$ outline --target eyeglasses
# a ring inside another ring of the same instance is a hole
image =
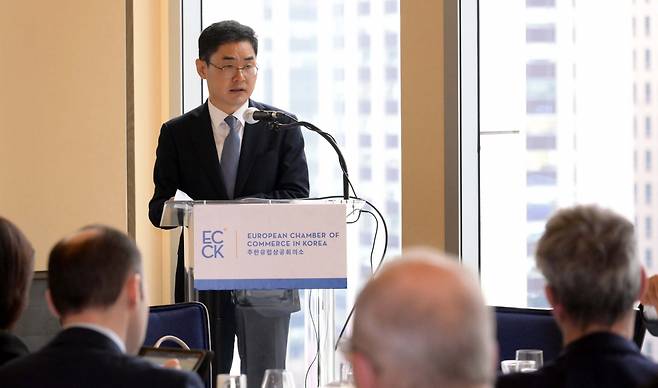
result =
[[[221,74],[227,79],[235,77],[241,70],[243,77],[255,77],[258,71],[258,67],[253,64],[248,64],[241,67],[236,66],[231,64],[227,65],[221,66],[216,65],[208,61],[209,64],[218,69],[222,72]]]

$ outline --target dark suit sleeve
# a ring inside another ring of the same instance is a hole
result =
[[[155,187],[153,196],[149,203],[149,219],[154,226],[160,227],[160,222],[163,210],[164,203],[174,196],[179,184],[179,180],[178,155],[171,130],[166,124],[163,124],[160,132],[156,154],[156,158],[153,176]]]
[[[203,382],[199,376],[195,373],[189,373],[184,386],[186,388],[205,388]]]
[[[309,195],[309,181],[308,168],[304,148],[304,139],[299,128],[287,130],[282,132],[283,138],[279,147],[279,152],[276,182],[271,192],[250,194],[248,197],[257,197],[273,199],[284,199],[307,198]]]

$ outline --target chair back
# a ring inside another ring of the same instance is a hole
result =
[[[208,312],[205,306],[198,302],[189,302],[168,305],[150,306],[149,318],[144,345],[147,346],[154,346],[159,339],[166,336],[174,336],[180,339],[192,349],[197,349],[210,350],[210,336]],[[176,347],[182,347],[175,341],[165,340],[161,346]]]
[[[144,342],[144,346],[157,347],[168,347],[185,348],[185,344],[190,349],[211,350],[209,316],[205,305],[198,302],[187,302],[168,305],[152,306],[150,308],[148,324]],[[197,372],[202,376],[207,388],[213,387],[211,366],[209,362]]]
[[[539,349],[543,350],[544,363],[553,360],[559,355],[562,348],[562,335],[552,315],[552,310],[548,309],[517,308],[509,307],[495,307],[496,327],[500,360],[514,359],[516,350],[521,349]],[[646,331],[641,311],[636,309],[633,342],[641,349]]]
[[[551,310],[543,309],[503,307],[495,307],[496,329],[496,335],[498,343],[500,360],[515,359],[517,349],[542,349],[545,363],[555,359],[562,348],[562,335],[552,315]]]

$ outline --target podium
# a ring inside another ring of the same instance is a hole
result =
[[[183,234],[185,250],[186,286],[186,300],[195,300],[195,290],[272,290],[278,292],[293,292],[288,289],[320,289],[311,309],[317,312],[321,348],[319,350],[322,375],[318,376],[318,383],[326,383],[334,379],[335,357],[333,347],[335,340],[334,289],[347,288],[347,270],[346,225],[348,220],[356,217],[363,205],[362,200],[289,200],[246,199],[230,201],[166,201],[160,225],[166,227],[184,226]]]
[[[307,289],[330,289],[347,287],[346,261],[346,217],[355,212],[360,204],[352,200],[276,200],[249,199],[233,201],[166,201],[160,226],[184,226],[185,256],[185,267],[192,276],[189,283],[196,290],[272,289],[302,288]]]

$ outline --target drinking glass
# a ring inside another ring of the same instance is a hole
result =
[[[535,365],[536,369],[540,369],[543,365],[543,354],[542,350],[534,349],[521,349],[516,351],[516,360],[530,360],[535,361]]]
[[[218,374],[216,382],[216,388],[247,388],[246,381],[246,375],[240,375]]]
[[[262,388],[295,388],[293,377],[291,373],[285,370],[281,369],[266,369],[261,387]]]
[[[501,363],[501,369],[503,374],[516,373],[520,373],[531,372],[537,370],[534,360],[502,360]]]

